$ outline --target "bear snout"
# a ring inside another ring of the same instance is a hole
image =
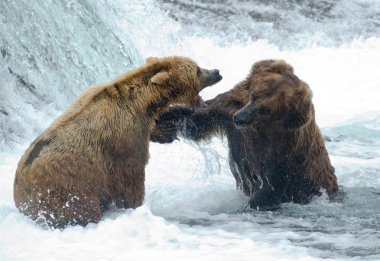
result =
[[[221,75],[218,69],[209,70],[200,68],[201,73],[200,77],[201,85],[201,90],[205,88],[206,87],[213,85],[222,80],[223,77]]]
[[[212,72],[212,74],[214,75],[216,82],[214,83],[218,82],[223,79],[223,78],[218,69],[214,69]]]
[[[242,127],[244,125],[244,121],[239,117],[235,115],[233,117],[233,121],[236,127]]]
[[[248,125],[252,122],[253,122],[254,118],[255,117],[247,117],[249,116],[246,112],[241,112],[243,113],[236,113],[233,117],[233,121],[235,125],[235,126],[239,128],[244,127]]]
[[[246,107],[244,107],[238,111],[233,115],[233,121],[236,127],[244,127],[254,122],[255,120],[255,109],[250,106]]]
[[[218,69],[215,69],[211,71],[212,74],[218,77],[221,77],[220,73]]]

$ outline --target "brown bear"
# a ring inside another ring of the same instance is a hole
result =
[[[169,142],[176,138],[178,129],[184,137],[197,141],[207,139],[216,134],[226,135],[228,142],[230,168],[236,180],[237,187],[250,197],[250,208],[263,210],[274,209],[284,202],[307,203],[315,195],[319,195],[322,188],[330,195],[338,191],[337,180],[326,149],[320,130],[316,124],[314,108],[312,101],[312,93],[308,85],[295,75],[291,66],[282,60],[264,60],[254,64],[248,76],[231,90],[221,94],[210,100],[206,101],[208,107],[192,110],[181,107],[172,107],[170,111],[161,115],[151,137],[152,141]]]
[[[177,103],[193,106],[199,101],[198,93],[205,87],[220,81],[221,77],[218,70],[208,70],[199,68],[195,62],[188,58],[175,56],[164,58],[149,58],[146,64],[107,83],[90,87],[82,93],[66,111],[51,124],[30,146],[19,161],[14,182],[14,200],[19,210],[33,219],[45,220],[48,225],[54,228],[63,228],[69,225],[83,225],[100,220],[103,212],[113,203],[119,208],[135,208],[143,204],[144,194],[145,167],[148,161],[148,147],[151,131],[159,114],[168,109],[170,104]]]

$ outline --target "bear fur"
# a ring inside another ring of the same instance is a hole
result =
[[[277,208],[280,203],[291,202],[304,204],[309,202],[314,195],[320,195],[321,188],[331,195],[338,191],[337,180],[327,152],[321,132],[316,124],[314,108],[312,101],[312,93],[308,85],[295,75],[291,66],[282,60],[264,60],[254,64],[249,75],[232,89],[207,101],[207,108],[199,108],[192,110],[178,106],[172,107],[170,111],[161,115],[151,137],[153,141],[162,142],[171,142],[176,138],[178,129],[182,136],[197,141],[203,140],[219,134],[227,137],[229,150],[229,158],[230,168],[236,180],[237,188],[242,190],[250,199],[250,208],[264,210]]]
[[[151,131],[159,114],[168,109],[170,104],[177,103],[193,106],[199,101],[198,93],[204,87],[218,82],[221,78],[218,70],[207,70],[200,68],[191,59],[183,57],[168,57],[166,58],[148,58],[146,64],[119,77],[110,82],[90,87],[83,92],[64,113],[55,120],[30,146],[19,161],[14,182],[14,201],[19,210],[32,218],[44,221],[53,228],[63,228],[69,225],[85,225],[91,222],[99,222],[104,211],[113,203],[119,208],[135,208],[142,205],[144,197],[145,168],[149,157],[148,148]]]

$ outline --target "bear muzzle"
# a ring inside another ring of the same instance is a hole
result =
[[[200,73],[199,77],[200,81],[200,90],[202,90],[206,87],[213,85],[222,80],[223,77],[221,76],[219,71],[218,69],[210,70],[200,68]]]
[[[256,116],[256,111],[254,107],[252,106],[245,106],[234,114],[233,117],[233,121],[235,126],[239,128],[245,127],[255,122]]]

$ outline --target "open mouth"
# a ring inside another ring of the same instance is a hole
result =
[[[200,89],[202,90],[217,83],[223,79],[224,78],[220,75],[218,70],[214,70],[214,77],[210,78],[211,79],[207,82],[206,82],[204,87]],[[207,104],[199,94],[198,97],[197,102],[195,106],[195,107],[202,108],[206,108],[207,106]]]
[[[206,108],[207,106],[207,104],[206,103],[200,95],[198,95],[198,100],[195,106],[196,107],[202,108]]]

